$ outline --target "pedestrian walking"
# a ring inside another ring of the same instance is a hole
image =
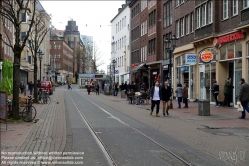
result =
[[[127,81],[125,81],[124,86],[125,94],[127,94],[127,89],[128,91],[127,85]]]
[[[26,86],[25,85],[23,81],[22,81],[20,85],[21,94],[22,93],[23,93],[25,89]]]
[[[156,105],[156,117],[160,117],[159,114],[160,99],[161,93],[161,89],[159,87],[159,82],[157,79],[155,82],[155,87],[154,85],[151,89],[150,98],[152,104],[151,105],[151,110],[150,115],[152,115],[155,105]]]
[[[216,102],[216,105],[214,106],[218,107],[220,105],[218,101],[219,89],[219,85],[215,79],[212,89],[214,98]]]
[[[72,90],[72,86],[70,82],[68,85],[68,90]]]
[[[185,104],[184,108],[188,108],[188,87],[187,83],[184,84],[183,95],[183,103]]]
[[[249,109],[248,105],[249,99],[249,85],[246,83],[244,78],[241,78],[240,81],[241,87],[240,85],[240,90],[238,100],[241,104],[243,108],[242,114],[240,118],[238,119],[245,119],[246,115],[245,111],[247,111],[249,114]]]
[[[168,86],[168,82],[166,80],[164,83],[164,86],[162,86],[161,91],[161,99],[163,103],[163,114],[165,117],[165,112],[166,112],[168,116],[169,114],[169,110],[171,102],[171,95],[172,97],[171,91],[171,87]]]
[[[28,88],[30,92],[30,95],[33,95],[33,91],[34,85],[31,80],[28,84]]]
[[[90,83],[88,83],[87,88],[88,95],[90,95],[91,89]]]
[[[131,89],[129,93],[127,94],[129,94],[129,98],[131,102],[132,105],[134,94],[135,96],[135,93],[133,89]]]
[[[230,104],[231,97],[234,86],[233,86],[231,81],[233,80],[229,77],[225,82],[224,89],[224,93],[223,91],[225,98],[224,96],[224,101],[222,106],[228,105],[226,106],[231,107],[232,107]]]
[[[97,95],[99,95],[99,84],[97,84],[95,88],[96,94]]]
[[[181,108],[181,104],[183,96],[183,91],[182,84],[178,83],[177,86],[176,90],[175,91],[177,97],[178,103],[178,108]]]

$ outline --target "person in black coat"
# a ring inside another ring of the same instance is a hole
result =
[[[171,87],[168,86],[168,82],[166,81],[165,80],[164,86],[161,87],[161,93],[162,91],[161,95],[161,99],[163,103],[163,114],[165,117],[165,112],[166,112],[168,116],[169,114],[168,112],[170,107],[171,101],[171,95],[172,97]]]
[[[151,110],[150,115],[152,115],[155,105],[156,105],[156,116],[159,117],[160,117],[158,113],[159,113],[159,109],[161,97],[161,88],[159,86],[159,81],[157,81],[159,80],[155,81],[155,86],[151,87],[150,100],[151,98]]]
[[[125,94],[127,94],[127,89],[128,91],[127,87],[127,83],[126,80],[124,86]]]
[[[99,87],[100,89],[99,84],[97,84],[95,88],[96,94],[97,95],[99,95]]]

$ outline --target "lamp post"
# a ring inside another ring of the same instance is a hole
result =
[[[44,55],[40,49],[37,53],[39,54],[39,57],[38,57],[40,61],[40,82],[41,80],[41,69],[42,71],[41,62],[43,57],[41,56]]]
[[[169,38],[167,36],[166,39],[164,42],[165,44],[165,49],[169,54],[169,63],[168,72],[169,70],[168,77],[169,85],[171,88],[171,100],[170,109],[173,109],[173,105],[172,101],[173,97],[172,79],[172,55],[176,46],[176,42],[177,38],[176,39],[175,33],[173,36]]]
[[[114,60],[112,60],[112,62],[114,73],[114,84],[115,82],[115,69],[116,61]]]

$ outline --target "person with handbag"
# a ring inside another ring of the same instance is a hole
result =
[[[241,78],[240,81],[241,86],[240,87],[239,95],[238,100],[241,104],[243,108],[243,111],[241,112],[242,114],[240,118],[238,119],[245,119],[246,115],[245,110],[249,113],[249,109],[248,105],[249,99],[249,85],[246,83],[244,78]]]
[[[151,110],[150,115],[152,115],[155,105],[156,105],[156,117],[160,117],[159,114],[159,108],[160,104],[161,88],[159,88],[159,82],[157,79],[155,82],[155,87],[154,85],[151,89],[150,97],[151,103]]]
[[[169,115],[169,111],[168,113],[170,106],[171,102],[171,98],[172,94],[171,91],[171,87],[168,86],[168,82],[166,80],[164,83],[164,86],[161,87],[161,91],[162,91],[161,95],[161,99],[163,103],[163,114],[165,117],[165,113],[166,111],[167,115]]]

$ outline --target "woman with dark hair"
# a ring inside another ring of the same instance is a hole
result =
[[[159,117],[160,117],[158,113],[159,113],[159,108],[160,102],[161,98],[160,100],[161,92],[161,88],[159,88],[159,82],[157,79],[155,82],[155,86],[152,86],[151,89],[150,97],[151,101],[151,110],[150,115],[152,115],[155,105],[156,105],[156,116]]]
[[[178,101],[178,108],[181,108],[181,104],[183,96],[183,91],[182,84],[178,83],[177,86],[176,90],[175,91]]]

